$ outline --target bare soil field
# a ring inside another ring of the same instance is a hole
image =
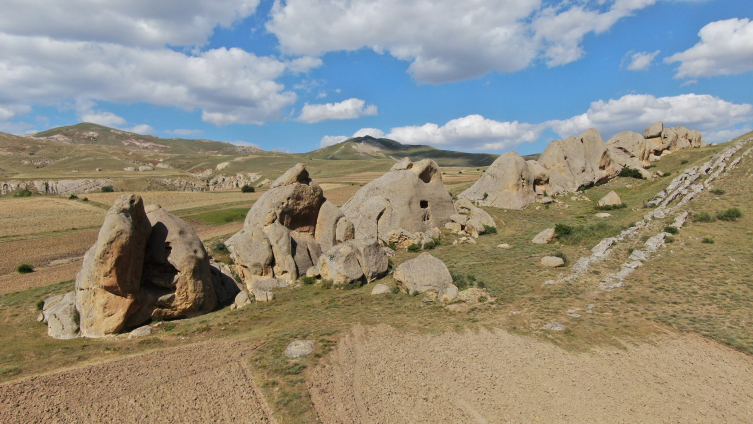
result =
[[[56,373],[33,377],[0,386],[0,421],[7,424],[36,422],[55,423],[85,422],[90,423],[135,422],[226,423],[236,422],[253,423],[272,423],[268,408],[258,393],[244,359],[256,347],[244,342],[213,342],[197,344],[165,351],[159,351]]]
[[[36,269],[33,273],[25,274],[19,274],[14,272],[0,276],[0,294],[16,292],[37,287],[41,287],[63,281],[74,280],[78,272],[81,268],[81,259],[76,261],[62,265]]]
[[[0,243],[0,252],[4,252],[0,257],[0,275],[15,273],[16,267],[22,263],[32,264],[36,268],[46,267],[51,261],[66,258],[83,256],[96,240],[100,228],[92,228],[84,230],[70,231],[55,236],[27,238],[19,240]]]
[[[753,362],[745,355],[698,336],[663,335],[647,343],[628,345],[625,349],[603,348],[586,353],[572,353],[540,340],[511,334],[501,330],[444,334],[433,336],[397,331],[387,326],[373,328],[355,327],[353,333],[342,339],[327,364],[316,369],[309,379],[310,392],[320,419],[327,423],[499,423],[507,422],[584,423],[624,422],[659,423],[708,423],[712,422],[747,423],[753,421]]]
[[[173,212],[179,210],[192,208],[199,208],[209,206],[215,206],[228,203],[251,201],[258,199],[262,193],[258,192],[254,193],[243,193],[239,191],[199,192],[157,191],[147,191],[145,192],[136,192],[143,198],[145,205],[152,204],[158,204],[167,210]],[[116,191],[115,193],[92,193],[87,195],[89,199],[106,205],[112,205],[117,198],[125,193]]]
[[[43,233],[50,233],[64,230],[99,227],[103,220],[104,214],[101,208],[81,202],[67,200],[61,197],[34,196],[29,198],[8,198],[0,200],[0,239],[20,237]]]

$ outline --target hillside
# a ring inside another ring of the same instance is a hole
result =
[[[499,156],[492,154],[481,154],[442,150],[426,145],[405,145],[393,140],[368,136],[352,138],[337,144],[313,151],[302,155],[308,158],[327,160],[358,160],[387,159],[398,160],[404,157],[409,157],[414,161],[425,159],[433,159],[441,166],[488,166]]]

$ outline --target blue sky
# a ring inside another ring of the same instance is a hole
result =
[[[90,0],[7,0],[0,25],[0,131],[23,134],[86,121],[163,137],[205,138],[257,145],[265,150],[304,152],[357,135],[387,136],[401,142],[467,151],[502,152],[513,149],[525,154],[541,151],[550,140],[578,134],[593,126],[606,139],[623,130],[641,131],[654,120],[701,130],[708,141],[723,141],[753,128],[753,5],[747,1],[613,0],[560,2],[536,0],[409,1],[389,0],[169,0],[156,3],[145,0],[99,2]]]

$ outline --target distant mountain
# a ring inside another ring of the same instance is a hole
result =
[[[391,159],[396,161],[404,157],[408,157],[414,161],[425,159],[433,159],[441,166],[488,166],[499,156],[494,154],[481,154],[442,150],[426,145],[405,145],[393,140],[385,138],[376,138],[369,136],[351,138],[337,144],[300,155],[313,159],[332,160],[348,160]]]
[[[228,155],[255,153],[261,150],[257,148],[248,146],[237,146],[227,142],[214,141],[201,139],[160,138],[152,135],[142,135],[90,123],[81,123],[76,125],[54,128],[46,131],[33,134],[27,137],[38,140],[45,140],[63,144],[81,144],[126,147],[130,150],[177,154],[190,154],[194,153]]]

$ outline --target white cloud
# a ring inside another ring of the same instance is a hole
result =
[[[665,59],[665,62],[670,63],[680,62],[676,76],[677,78],[737,74],[753,70],[753,23],[748,19],[734,19],[712,22],[703,27],[698,34],[701,40],[694,46],[683,52],[677,53]]]
[[[4,0],[0,17],[0,31],[9,34],[29,36],[45,36],[57,39],[116,43],[125,45],[162,47],[166,44],[182,46],[204,44],[217,25],[226,27],[239,19],[253,14],[260,0],[156,0]]]
[[[605,140],[621,131],[629,130],[641,133],[651,123],[661,121],[670,126],[684,125],[689,128],[704,131],[712,131],[726,128],[744,122],[753,120],[753,104],[736,104],[708,95],[687,94],[671,97],[655,97],[651,95],[631,95],[616,99],[594,101],[586,113],[564,120],[555,120],[545,123],[562,137],[578,134],[589,128],[598,128]]]
[[[638,71],[643,70],[647,70],[650,66],[655,57],[660,53],[660,49],[652,53],[648,52],[641,52],[632,54],[630,57],[631,62],[627,67],[628,70]]]
[[[153,134],[155,133],[155,129],[149,125],[147,124],[140,124],[142,125],[137,125],[130,128],[125,128],[125,130],[131,132],[143,135]]]
[[[164,133],[175,135],[180,135],[184,136],[202,133],[203,132],[202,130],[192,129],[177,129],[173,130],[165,130]]]
[[[581,43],[586,34],[593,32],[598,34],[608,30],[619,20],[658,0],[615,0],[611,2],[597,1],[564,2],[555,6],[541,0],[476,0],[469,2],[442,0],[427,2],[392,0],[276,0],[266,27],[279,38],[282,49],[288,53],[318,56],[330,51],[352,51],[367,47],[381,54],[386,52],[398,59],[411,62],[408,70],[419,82],[440,83],[478,77],[491,71],[512,72],[526,68],[538,58],[544,58],[550,66],[558,66],[579,59],[584,53]]]
[[[385,136],[384,132],[378,129],[374,128],[363,128],[354,133],[352,137],[359,137],[370,136],[376,138],[381,138]]]
[[[127,122],[125,119],[110,112],[100,111],[91,111],[80,116],[80,119],[85,122],[93,123],[109,127],[118,127],[126,124]]]
[[[377,115],[377,107],[374,105],[366,105],[364,100],[353,98],[337,103],[315,104],[307,104],[303,107],[300,115],[296,120],[308,123],[315,123],[327,120],[335,120],[354,119],[366,115]]]
[[[347,140],[348,139],[352,137],[344,136],[324,136],[320,141],[320,147],[326,147],[340,143]]]
[[[354,133],[351,137],[345,136],[324,136],[320,141],[320,147],[325,147],[340,143],[347,140],[351,138],[367,136],[371,136],[375,138],[381,138],[385,136],[385,134],[382,130],[374,128],[362,128]]]
[[[656,97],[649,95],[627,95],[615,100],[593,102],[587,112],[565,120],[552,120],[537,124],[495,121],[479,115],[472,115],[452,120],[443,125],[428,123],[422,126],[409,126],[392,128],[389,134],[384,135],[380,129],[366,128],[358,131],[354,136],[367,134],[395,140],[404,144],[426,144],[445,149],[455,149],[463,151],[501,151],[511,149],[523,143],[539,141],[544,131],[550,128],[562,137],[580,134],[591,127],[599,130],[605,141],[618,132],[629,130],[642,133],[647,126],[657,121],[662,121],[669,126],[683,125],[690,129],[702,131],[705,139],[709,141],[724,141],[746,132],[753,121],[753,104],[736,104],[708,95],[687,94],[673,97]],[[344,141],[351,137],[339,136],[326,136],[319,143],[324,147]]]
[[[144,102],[160,106],[171,106],[189,110],[200,108],[205,121],[218,125],[234,123],[260,123],[281,118],[283,108],[295,103],[297,96],[275,80],[286,72],[290,63],[282,62],[272,57],[260,57],[237,48],[221,48],[190,55],[163,48],[150,49],[129,47],[113,44],[54,40],[46,37],[23,37],[0,33],[0,91],[3,95],[3,109],[22,108],[30,104],[56,105],[74,98],[123,103]],[[308,61],[307,66],[316,63]]]

